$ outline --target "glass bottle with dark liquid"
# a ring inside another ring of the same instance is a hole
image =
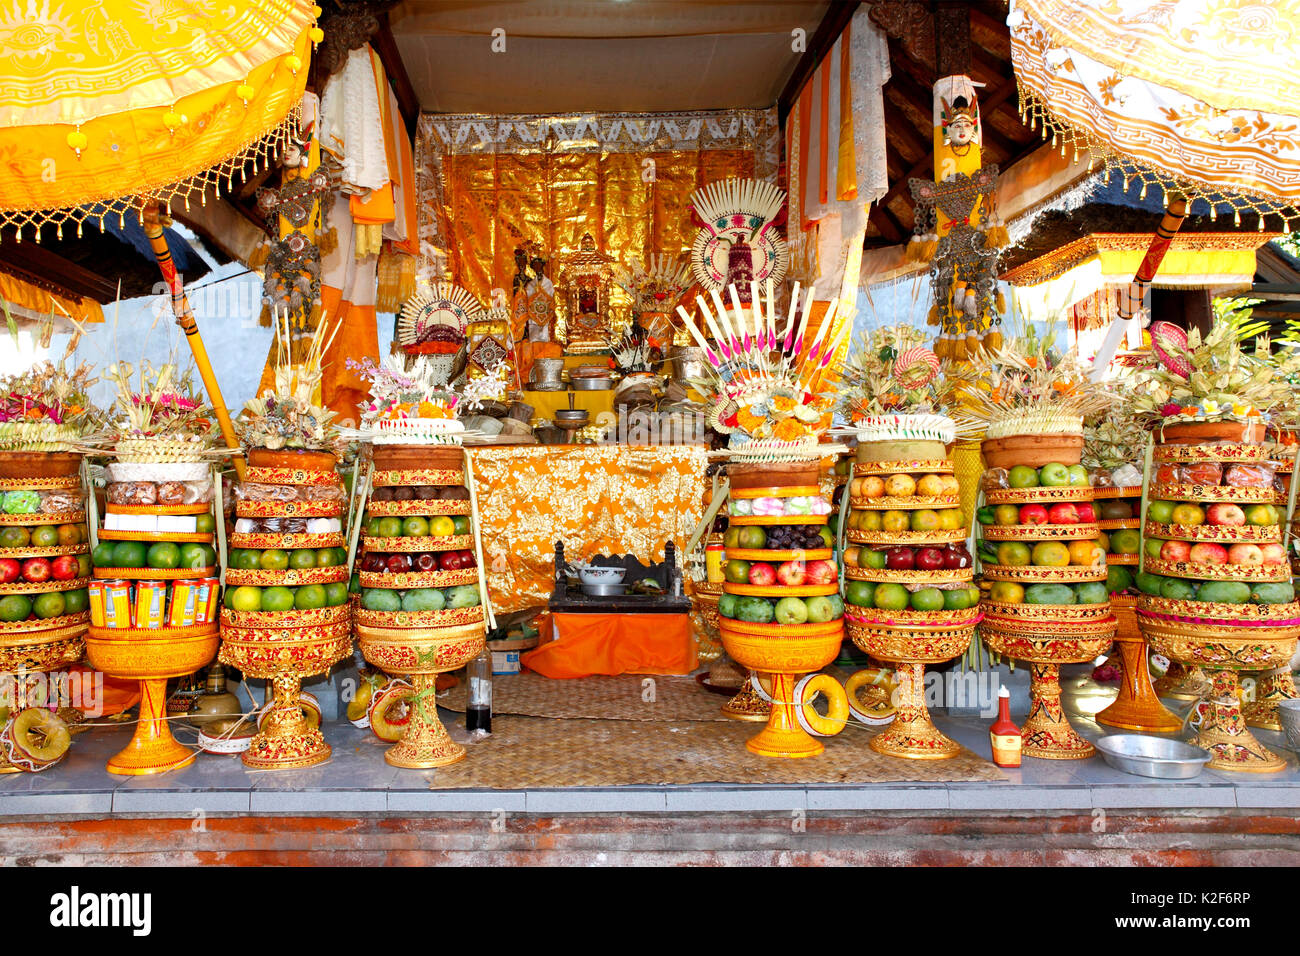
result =
[[[492,674],[490,653],[485,648],[478,658],[468,664],[466,672],[468,688],[466,715],[466,730],[473,732],[491,733]]]

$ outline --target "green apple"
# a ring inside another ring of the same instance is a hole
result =
[[[1174,501],[1158,500],[1148,503],[1146,515],[1146,520],[1158,524],[1170,524],[1176,504]]]
[[[1080,486],[1085,487],[1090,485],[1089,475],[1087,470],[1082,464],[1077,464],[1068,467],[1069,477],[1068,485],[1073,486]]]
[[[1030,466],[1019,465],[1011,468],[1008,474],[1008,481],[1011,487],[1019,489],[1036,487],[1039,483],[1039,473]]]
[[[1038,471],[1039,485],[1046,487],[1061,487],[1072,484],[1069,468],[1061,463],[1054,462],[1043,465]]]
[[[824,623],[835,619],[836,613],[836,605],[830,598],[823,596],[815,596],[805,600],[807,621],[811,623]],[[796,597],[783,600],[798,600]],[[778,604],[778,620],[780,614]]]
[[[1158,559],[1165,540],[1152,538],[1144,541],[1144,548],[1147,558]]]

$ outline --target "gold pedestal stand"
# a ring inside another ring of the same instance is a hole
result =
[[[1282,732],[1278,703],[1283,700],[1297,699],[1300,695],[1295,686],[1289,662],[1282,667],[1264,673],[1258,676],[1254,701],[1243,706],[1242,711],[1248,726]]]
[[[1210,678],[1200,666],[1186,666],[1176,661],[1171,661],[1170,666],[1165,675],[1157,679],[1153,686],[1157,696],[1184,701],[1196,701],[1205,696],[1210,690]]]
[[[41,630],[14,630],[0,629],[0,672],[14,676],[14,688],[23,686],[23,677],[30,674],[46,673],[80,660],[84,649],[84,636],[88,628],[89,612],[62,617],[63,624]],[[0,746],[0,774],[23,772],[22,768],[12,765]],[[22,710],[21,701],[16,696],[10,712],[10,720]],[[51,621],[41,621],[42,626]]]

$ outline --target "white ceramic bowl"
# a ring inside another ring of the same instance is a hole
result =
[[[623,583],[626,573],[626,568],[612,568],[592,567],[580,571],[580,579],[584,585],[605,585]]]

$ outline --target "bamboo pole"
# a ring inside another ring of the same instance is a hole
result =
[[[183,286],[183,281],[177,271],[166,242],[158,204],[145,201],[140,211],[141,224],[148,238],[161,272],[170,290],[176,322],[184,332],[214,411],[227,448],[234,451],[233,461],[238,477],[243,480],[245,473],[245,463],[229,411],[226,406]]]

